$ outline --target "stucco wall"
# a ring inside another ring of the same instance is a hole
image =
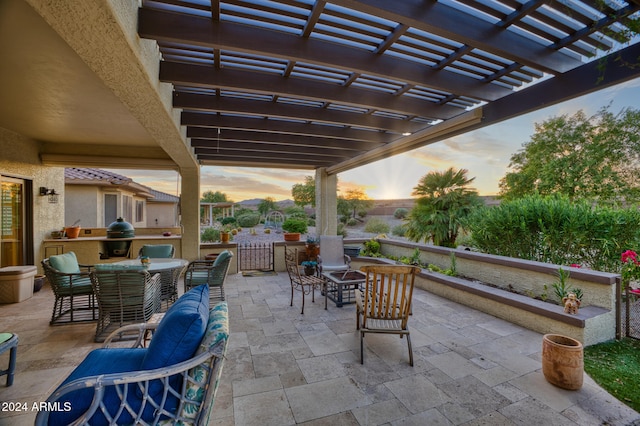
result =
[[[64,225],[64,169],[59,167],[46,167],[41,164],[38,153],[38,142],[0,127],[0,174],[8,176],[33,181],[33,196],[34,204],[33,208],[34,240],[33,248],[35,264],[38,265],[44,254],[44,250],[41,243],[44,238],[48,238],[51,231],[61,229]],[[39,190],[41,186],[52,188],[61,193],[57,204],[48,203],[48,197],[39,196]]]

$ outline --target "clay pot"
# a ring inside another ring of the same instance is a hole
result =
[[[230,233],[226,232],[221,232],[220,234],[221,242],[224,243],[228,243],[230,239]]]
[[[71,239],[78,238],[80,231],[81,227],[79,226],[74,226],[72,227],[66,227],[65,229],[65,233],[67,237],[67,238]]]
[[[565,336],[553,334],[547,334],[543,336],[542,347],[542,367],[543,373],[547,381],[552,384],[561,388],[569,390],[577,390],[581,388],[583,384],[584,365],[583,358],[583,347],[582,343],[575,339]]]
[[[300,239],[300,233],[284,233],[284,240],[287,241],[299,241]]]

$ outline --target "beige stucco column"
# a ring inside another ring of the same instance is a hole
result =
[[[181,178],[181,193],[180,197],[181,209],[181,219],[182,233],[181,248],[182,258],[190,260],[195,260],[200,258],[200,218],[200,207],[199,203],[200,197],[199,191],[200,185],[200,177],[199,168],[188,168],[180,170]]]
[[[318,168],[315,175],[316,205],[316,231],[318,235],[337,235],[337,174],[328,175],[325,168]]]

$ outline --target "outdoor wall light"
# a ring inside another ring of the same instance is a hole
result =
[[[55,189],[49,189],[45,187],[40,187],[39,192],[40,196],[48,196],[48,202],[53,204],[58,203],[58,200],[59,194],[55,192]]]

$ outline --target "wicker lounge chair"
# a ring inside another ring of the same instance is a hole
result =
[[[209,284],[210,290],[210,297],[214,300],[225,300],[224,284],[233,255],[233,253],[227,250],[223,250],[214,261],[200,260],[190,262],[186,270],[184,280],[184,291],[187,292],[192,288],[205,283]],[[219,296],[213,296],[214,289]]]
[[[209,309],[208,286],[201,287],[182,296],[167,312],[159,324],[140,324],[124,326],[128,330],[135,330],[139,337],[131,348],[109,348],[110,336],[105,342],[105,347],[90,352],[82,363],[67,377],[63,383],[46,401],[49,407],[63,406],[64,410],[38,412],[35,424],[39,426],[63,424],[105,424],[114,425],[125,424],[148,425],[208,425],[227,347],[228,333],[228,315],[226,302],[221,302]],[[142,347],[143,337],[150,328],[155,330],[148,348]]]
[[[76,322],[97,320],[98,308],[95,300],[90,278],[91,266],[78,264],[75,252],[69,252],[61,255],[52,256],[42,261],[43,270],[54,293],[55,300],[50,324],[55,325]]]
[[[159,274],[150,275],[143,267],[134,268],[105,264],[107,265],[96,265],[96,268],[102,267],[107,269],[97,269],[91,273],[91,279],[99,308],[99,316],[96,328],[95,341],[100,342],[115,329],[127,324],[145,322],[149,320],[153,314],[160,311],[161,285]],[[119,339],[126,339],[131,338],[122,334]]]

